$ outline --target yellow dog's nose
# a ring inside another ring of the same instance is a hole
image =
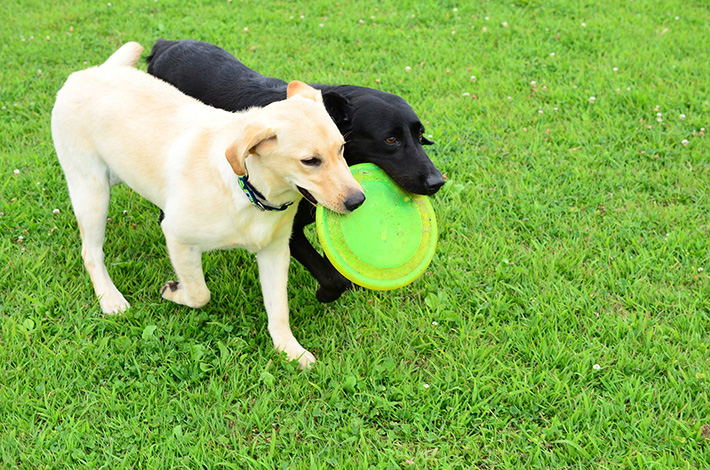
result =
[[[360,207],[365,200],[365,196],[363,192],[359,191],[356,191],[347,196],[344,205],[347,210],[351,212]]]

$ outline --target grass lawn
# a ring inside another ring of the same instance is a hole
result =
[[[26,0],[0,3],[0,321],[0,469],[144,468],[149,469],[438,469],[443,468],[666,469],[710,467],[710,50],[710,7],[703,1],[653,0],[615,2],[512,0],[504,2],[328,1],[77,1],[52,3]],[[109,271],[133,308],[121,316],[102,315],[81,259],[79,234],[50,136],[50,114],[56,93],[71,72],[101,63],[125,41],[138,41],[148,50],[158,37],[202,39],[224,47],[261,73],[286,79],[371,86],[401,95],[414,107],[436,144],[427,150],[449,182],[433,199],[440,227],[438,252],[427,273],[411,285],[391,292],[356,291],[327,306],[315,301],[315,281],[294,261],[288,288],[294,334],[320,361],[311,371],[301,371],[272,351],[253,255],[239,251],[206,253],[203,264],[213,299],[199,311],[162,301],[158,289],[173,275],[157,220],[157,209],[123,186],[114,189],[105,249]]]

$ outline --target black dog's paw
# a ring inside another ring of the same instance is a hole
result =
[[[334,301],[341,297],[344,292],[364,289],[363,287],[353,283],[348,280],[346,280],[335,287],[328,287],[322,286],[316,290],[316,297],[319,302],[324,303],[329,303]]]
[[[342,294],[347,290],[352,289],[352,285],[348,280],[346,285],[344,284],[335,288],[326,288],[325,286],[321,286],[316,292],[316,297],[319,302],[324,303],[329,303],[334,301],[341,297]]]
[[[338,299],[343,294],[345,290],[338,290],[336,291],[332,290],[328,290],[321,286],[316,292],[316,297],[319,302],[324,303],[329,303],[334,301]]]

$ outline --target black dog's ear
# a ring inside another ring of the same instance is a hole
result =
[[[326,109],[340,131],[344,133],[350,130],[353,108],[349,100],[344,96],[336,92],[330,91],[323,91],[322,94],[323,102]]]
[[[421,144],[424,145],[433,145],[436,143],[433,141],[429,140],[426,138],[422,136],[421,140]]]

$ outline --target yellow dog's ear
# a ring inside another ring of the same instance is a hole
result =
[[[303,82],[299,81],[292,81],[288,84],[287,93],[287,99],[295,96],[299,96],[319,102],[323,102],[321,91],[314,88]]]
[[[242,176],[246,175],[245,160],[251,154],[265,152],[277,143],[277,137],[275,131],[270,128],[264,128],[260,126],[250,124],[245,127],[243,136],[234,141],[225,151],[225,156],[237,176]]]

